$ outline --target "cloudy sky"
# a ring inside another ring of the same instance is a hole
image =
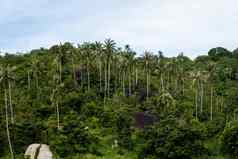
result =
[[[237,8],[238,4],[238,0],[93,0],[17,0],[0,0],[0,50],[6,52],[28,51],[34,48],[45,47],[61,42],[68,41],[75,43],[87,41],[102,41],[106,38],[112,38],[121,46],[128,44],[140,54],[145,50],[156,52],[161,49],[167,56],[175,56],[180,52],[184,52],[185,55],[192,57],[206,53],[211,47],[222,46],[232,50],[238,47],[238,12]]]

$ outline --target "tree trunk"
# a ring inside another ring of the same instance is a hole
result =
[[[80,78],[81,84],[80,82],[81,86],[81,89],[84,90],[84,68],[81,64],[81,73]]]
[[[62,81],[62,64],[60,60],[59,65],[59,72],[60,84]]]
[[[125,71],[123,71],[122,84],[123,94],[125,97],[126,92],[125,91]]]
[[[183,78],[182,83],[182,94],[184,97],[185,93],[185,83]]]
[[[136,80],[135,81],[137,87],[138,81],[138,70],[137,67],[135,73],[136,71]]]
[[[110,97],[110,61],[108,61],[108,86],[107,84],[108,88],[107,90],[108,92],[108,97]]]
[[[75,87],[77,87],[76,73],[75,68],[74,59],[72,57],[72,68],[73,66],[72,70],[73,74],[74,82]]]
[[[224,97],[222,95],[222,98],[221,101],[222,99],[220,111],[222,113],[223,112],[224,102]]]
[[[38,90],[39,85],[38,82],[38,77],[37,72],[35,72],[36,84],[36,89]],[[37,90],[37,92],[38,92],[38,91]]]
[[[104,105],[106,100],[107,94],[107,64],[105,61],[104,75],[104,82],[105,80],[104,89]]]
[[[39,100],[39,84],[37,72],[35,73],[36,79],[36,87],[37,91],[36,92],[37,100]]]
[[[196,113],[195,111],[196,115],[196,121],[198,118],[198,90],[196,90],[195,97],[195,105],[196,109],[195,107],[196,111],[195,109]]]
[[[8,83],[8,89],[9,93],[8,91],[9,95],[9,104],[11,116],[11,123],[14,124],[14,116],[12,104],[12,100],[11,89],[11,85],[9,80]]]
[[[6,122],[6,130],[7,136],[9,147],[11,158],[12,159],[14,159],[14,154],[11,142],[10,132],[9,129],[8,114],[8,108],[7,95],[7,91],[6,88],[4,92],[5,94],[5,114],[6,120],[5,118]]]
[[[99,68],[100,78],[100,93],[102,90],[102,64],[100,60],[99,64]]]
[[[183,91],[183,90],[182,91],[180,87],[178,87],[178,83],[179,79],[178,76],[176,80],[175,78],[174,85],[174,90],[176,93],[177,89],[179,93]],[[181,79],[182,87],[183,88],[183,84]]]
[[[30,72],[29,71],[27,72],[28,76],[28,89],[30,89],[31,85]]]
[[[211,86],[211,99],[210,112],[210,120],[213,120],[213,88]]]
[[[57,118],[57,127],[59,131],[60,128],[60,120],[59,107],[58,101],[57,100],[56,104]]]
[[[203,110],[203,103],[204,89],[202,81],[201,84],[201,99],[200,103],[201,101],[200,106],[200,111],[202,114]]]
[[[90,89],[90,78],[89,65],[87,60],[87,78],[88,88],[88,92]]]
[[[146,81],[147,81],[146,84],[147,82],[146,90],[147,100],[149,96],[149,72],[147,70]]]
[[[162,73],[161,75],[161,89],[163,93],[164,91],[164,83]]]
[[[233,120],[236,120],[236,114],[234,110],[233,113]]]
[[[128,75],[129,88],[129,97],[131,94],[131,80],[130,71]]]

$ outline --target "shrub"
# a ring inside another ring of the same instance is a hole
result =
[[[228,123],[224,130],[224,131],[221,137],[222,149],[223,153],[227,156],[228,156],[233,159],[237,158],[238,154],[238,121],[236,121]]]

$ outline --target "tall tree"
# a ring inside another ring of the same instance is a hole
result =
[[[146,51],[145,50],[143,57],[145,66],[146,78],[146,96],[148,100],[149,95],[150,87],[149,89],[150,81],[150,61],[152,56],[150,52]]]
[[[110,92],[111,86],[110,88],[111,73],[111,69],[112,57],[115,50],[115,46],[116,44],[113,40],[109,39],[106,39],[104,43],[105,57],[106,58],[105,65],[106,66],[105,69],[105,82],[106,80],[105,85],[106,89],[104,89],[108,92],[107,93],[108,98],[110,96]]]
[[[129,96],[131,95],[132,91],[132,76],[134,64],[134,60],[135,52],[133,52],[129,45],[126,45],[125,47],[125,51],[126,65],[127,69],[128,83],[128,92]]]
[[[91,52],[92,52],[90,43],[83,43],[85,44],[81,45],[81,49],[83,53],[85,58],[86,58],[86,63],[87,77],[87,89],[89,92],[90,88],[90,60]]]
[[[61,88],[65,85],[62,83],[58,85],[55,85],[55,87],[52,92],[51,97],[51,101],[52,105],[54,105],[56,109],[57,127],[57,129],[60,130],[60,110],[59,105],[61,97],[61,90],[62,92]]]
[[[14,114],[12,102],[12,84],[11,84],[15,77],[14,76],[13,71],[17,68],[15,67],[11,67],[9,65],[2,67],[1,66],[0,75],[0,81],[2,85],[2,87],[6,90],[8,90],[7,97],[8,95],[9,103],[11,118],[11,123],[14,124]]]
[[[100,93],[102,90],[102,71],[103,61],[102,63],[103,59],[103,44],[99,42],[96,41],[95,44],[95,49],[97,57],[97,61],[99,66],[98,65],[99,69],[99,83]]]
[[[12,105],[11,88],[10,82],[13,78],[12,79],[11,73],[12,67],[11,69],[9,65],[5,67],[1,67],[0,74],[0,81],[4,90],[5,109],[5,117],[6,127],[6,131],[8,142],[10,153],[11,158],[14,159],[14,153],[12,145],[10,133],[9,126],[8,109],[8,107],[10,107],[11,119],[11,123],[14,124],[14,118]]]

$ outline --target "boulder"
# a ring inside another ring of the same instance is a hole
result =
[[[24,156],[25,158],[26,159],[52,159],[52,155],[53,156],[51,151],[50,150],[49,146],[44,144],[31,144],[27,149]]]
[[[52,159],[52,155],[53,156],[51,151],[50,150],[49,146],[47,145],[43,145],[45,144],[41,145],[40,151],[37,159]]]

